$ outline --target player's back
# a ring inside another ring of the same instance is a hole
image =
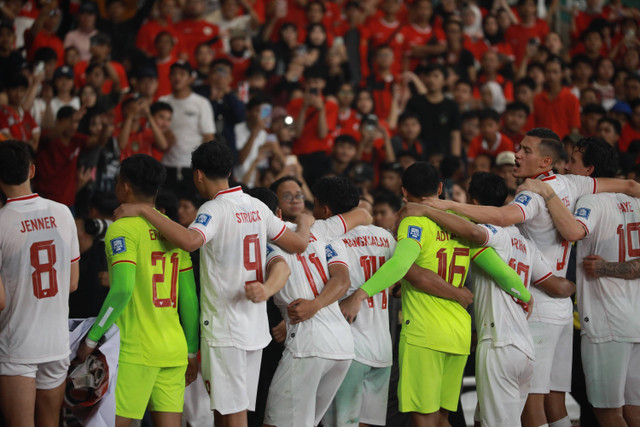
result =
[[[289,254],[274,246],[269,245],[268,263],[278,257],[282,257],[290,267],[291,274],[284,287],[274,295],[274,303],[278,306],[287,325],[287,336],[285,345],[294,357],[321,357],[329,359],[350,359],[354,357],[353,339],[349,325],[342,314],[337,301],[319,310],[311,319],[295,324],[291,324],[287,312],[287,308],[290,303],[299,298],[313,300],[321,293],[329,277],[326,252],[327,242],[324,237],[328,233],[324,233],[323,221],[317,221],[312,225],[309,244],[305,252],[298,254]],[[289,227],[294,228],[294,224],[288,224]]]
[[[523,236],[532,240],[541,252],[548,264],[552,267],[554,275],[565,278],[571,247],[571,243],[563,239],[557,230],[544,201],[541,196],[528,192],[523,192],[518,194],[512,203],[519,207],[522,211],[524,216],[524,222],[518,225]],[[596,182],[594,178],[574,175],[557,175],[550,173],[542,180],[553,188],[558,197],[569,210],[573,212],[578,198],[584,195],[593,193],[596,189]],[[530,320],[541,321],[554,324],[565,324],[571,321],[573,312],[571,298],[554,298],[534,286],[531,291],[535,301],[533,312]]]
[[[33,195],[8,200],[6,205],[0,209],[0,272],[5,288],[7,307],[0,312],[0,361],[19,363],[41,363],[60,359],[69,355],[68,322],[68,299],[70,283],[70,264],[80,259],[75,222],[68,208],[61,204]]]
[[[351,283],[348,291],[345,297],[350,295],[362,286],[385,262],[391,258],[397,242],[388,231],[373,225],[358,226],[338,239],[331,242],[328,252],[335,246],[348,264]],[[387,288],[381,292],[365,300],[360,311],[351,325],[351,329],[354,339],[356,360],[369,366],[379,367],[390,366],[392,362],[391,338],[389,327],[388,300],[389,296]]]
[[[243,193],[239,186],[218,193],[214,198],[202,205],[194,222],[189,228],[202,233],[204,244],[200,251],[201,275],[201,335],[210,346],[230,346],[246,350],[257,350],[265,347],[271,341],[266,310],[266,303],[254,303],[245,297],[245,284],[254,281],[263,282],[267,239],[277,240],[285,231],[285,225],[260,201]]]
[[[574,216],[585,228],[588,234],[578,245],[577,261],[579,266],[585,256],[595,254],[611,262],[626,262],[640,257],[640,199],[630,197],[623,194],[602,193],[594,195],[585,196],[579,200]],[[627,280],[611,277],[590,278],[585,275],[583,268],[578,268],[577,277],[577,300],[581,317],[582,333],[588,335],[593,342],[601,342],[613,340],[635,342],[640,341],[640,317],[637,313],[640,302],[640,279]]]
[[[111,278],[113,266],[119,263],[131,263],[136,265],[135,283],[131,298],[116,323],[120,329],[120,360],[130,363],[161,367],[180,366],[186,364],[187,354],[186,341],[178,313],[179,273],[192,268],[189,254],[170,243],[143,217],[128,217],[120,219],[109,226],[105,237],[107,257]]]
[[[439,351],[457,354],[469,354],[471,335],[471,319],[466,309],[456,302],[436,297],[416,289],[404,279],[402,285],[402,306],[404,323],[401,332],[407,339],[407,343]],[[420,254],[415,261],[417,265],[435,272],[452,285],[458,287],[463,286],[468,271],[470,260],[470,250],[467,245],[459,241],[448,232],[426,217],[405,217],[398,228],[398,241],[408,238],[417,241],[421,247]]]

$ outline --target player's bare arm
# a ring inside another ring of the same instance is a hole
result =
[[[272,296],[284,287],[290,275],[291,271],[286,261],[282,258],[278,257],[271,260],[267,266],[267,278],[264,284],[256,281],[245,284],[245,294],[248,299],[255,303],[266,301]]]
[[[373,223],[373,218],[366,210],[362,208],[357,207],[341,215],[346,224],[347,232],[358,226],[363,225],[369,225]]]
[[[301,253],[305,251],[308,245],[310,236],[310,228],[315,220],[312,215],[304,214],[300,214],[296,219],[296,231],[293,231],[287,228],[281,237],[275,242],[278,246],[287,251],[293,253]]]
[[[533,179],[528,179],[518,187],[518,192],[523,191],[529,191],[540,195],[544,200],[554,223],[558,231],[564,239],[572,242],[580,240],[586,236],[586,232],[584,228],[574,217],[572,213],[564,204],[557,195],[551,186],[541,180]]]
[[[166,217],[147,204],[134,204],[124,203],[118,207],[114,213],[115,220],[125,217],[130,217],[141,216],[148,220],[164,237],[176,246],[188,252],[192,252],[199,248],[205,243],[201,233],[197,231],[188,229]]]
[[[633,180],[627,179],[605,178],[597,178],[596,193],[602,193],[606,192],[617,193],[622,193],[635,198],[640,197],[640,183]]]
[[[75,262],[71,263],[70,268],[70,285],[69,292],[71,293],[75,292],[78,288],[79,276],[80,275],[79,270],[79,262]]]
[[[467,308],[473,301],[473,294],[468,288],[464,287],[459,288],[451,285],[436,273],[432,271],[413,264],[404,278],[416,289],[434,296],[458,302],[462,307]]]
[[[514,205],[508,205],[500,207],[472,205],[448,200],[442,200],[435,198],[425,198],[425,204],[439,210],[451,210],[468,218],[475,223],[487,223],[505,227],[523,222],[524,218],[521,209]]]
[[[5,294],[4,285],[0,276],[0,310],[3,310],[6,306],[6,298]]]
[[[597,255],[589,255],[583,259],[583,268],[587,276],[591,278],[597,278],[605,276],[631,280],[640,278],[640,259],[636,259],[623,262],[610,262]]]
[[[557,298],[568,298],[574,293],[576,289],[576,285],[572,282],[564,278],[556,276],[550,276],[550,277],[539,283],[535,285],[542,289],[546,293],[551,296]]]
[[[350,284],[350,278],[348,268],[343,264],[337,263],[329,266],[329,271],[330,277],[319,295],[314,300],[297,299],[290,303],[288,307],[288,315],[292,324],[299,323],[312,317],[321,309],[336,301],[348,291]]]

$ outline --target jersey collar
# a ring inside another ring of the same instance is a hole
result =
[[[39,198],[39,195],[35,193],[33,193],[28,195],[12,198],[8,198],[6,204],[13,202],[30,200],[32,199]]]
[[[239,186],[237,186],[235,187],[220,191],[212,198],[215,199],[219,196],[225,195],[238,192],[242,192],[242,188]]]
[[[539,173],[531,177],[533,179],[540,179],[544,181],[555,179],[555,174],[552,169],[549,169],[549,170]]]

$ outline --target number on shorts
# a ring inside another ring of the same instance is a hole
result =
[[[54,267],[56,260],[56,252],[53,240],[32,243],[30,250],[30,263],[34,270],[32,273],[32,281],[34,296],[39,299],[53,297],[58,294],[57,273]],[[41,260],[41,254],[44,254],[44,261]]]

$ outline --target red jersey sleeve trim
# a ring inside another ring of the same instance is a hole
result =
[[[593,178],[592,177],[593,181],[593,194],[596,194],[597,192],[597,179]]]
[[[348,228],[346,222],[343,217],[343,216],[339,214],[338,216],[342,223],[344,228],[344,234],[348,232]]]
[[[345,262],[341,261],[333,261],[328,263],[329,266],[335,264],[341,264],[348,268],[348,266]]]
[[[523,217],[523,221],[527,220],[526,219],[526,214],[524,210],[520,205],[516,204],[514,205],[517,206],[521,211]]]
[[[72,263],[74,263],[80,260],[80,256],[79,256],[75,258],[70,261]]]
[[[205,234],[199,229],[194,227],[190,227],[189,230],[194,230],[200,233],[203,239],[203,244],[207,242],[207,240]]]
[[[138,265],[133,261],[127,260],[119,260],[121,261],[117,261],[112,264],[112,266],[115,266],[116,264],[123,263],[129,263],[134,265]]]
[[[485,230],[486,236],[484,243],[483,242],[482,246],[486,246],[488,244],[490,237],[490,235],[488,229],[485,227],[481,227]]]
[[[285,232],[287,228],[286,225],[283,225],[282,230],[277,234],[275,238],[272,239],[272,241],[275,241],[279,239]]]
[[[586,224],[580,220],[578,219],[576,219],[577,222],[581,224],[585,231],[588,236],[590,233],[590,232]]]
[[[490,247],[485,247],[479,251],[474,255],[472,256],[472,260],[476,260],[474,259],[482,253]]]
[[[552,272],[548,272],[546,275],[534,282],[534,285],[538,285],[537,284],[542,282],[551,276],[552,276]]]
[[[183,272],[191,270],[193,270],[193,266],[183,269],[179,270],[180,273]]]
[[[284,261],[284,257],[280,255],[277,255],[273,257],[266,263],[266,267],[268,267],[274,260],[279,259],[283,259]]]

